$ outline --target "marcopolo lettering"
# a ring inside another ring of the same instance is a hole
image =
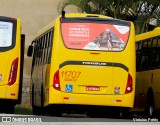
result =
[[[82,62],[83,65],[93,65],[102,66],[106,66],[108,64],[105,62]]]

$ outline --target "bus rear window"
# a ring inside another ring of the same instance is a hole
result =
[[[91,50],[111,51],[122,51],[125,47],[127,45],[129,34],[130,28],[127,22],[127,26],[126,23],[122,25],[119,24],[121,23],[114,23],[116,24],[110,23],[106,23],[99,21],[84,21],[84,19],[81,23],[81,21],[77,21],[73,22],[74,21],[68,22],[70,21],[61,22],[61,30],[64,43],[66,47],[72,49]]]
[[[13,24],[10,22],[6,22],[0,21],[0,47],[10,47],[12,44],[12,38]]]

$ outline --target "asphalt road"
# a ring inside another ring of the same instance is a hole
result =
[[[42,116],[26,115],[10,114],[0,114],[0,122],[133,122],[133,119],[120,119],[112,117],[108,118],[107,117],[103,118],[90,118],[84,115],[75,115],[67,116],[69,115],[65,116],[65,115],[61,117],[47,116]]]
[[[128,119],[122,119],[108,118],[95,118],[81,117],[56,117],[46,116],[42,116],[42,121],[44,118],[45,121],[58,122],[130,122],[134,120]]]
[[[115,116],[111,117],[97,118],[92,118],[85,116],[87,115],[79,114],[64,115],[61,117],[47,116],[43,116],[27,115],[11,114],[0,114],[0,122],[17,122],[15,123],[20,122],[52,122],[57,123],[59,122],[64,123],[68,122],[83,123],[85,122],[90,123],[98,123],[98,125],[99,125],[99,123],[103,122],[108,123],[106,122],[123,123],[130,123],[139,122],[137,123],[144,122],[152,122],[160,124],[158,123],[160,123],[157,118],[148,118],[144,116],[134,117],[126,119],[122,119],[114,117]]]

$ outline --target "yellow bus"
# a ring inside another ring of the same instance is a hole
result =
[[[159,27],[157,28],[156,28],[152,31],[137,35],[136,36],[136,61],[137,65],[136,67],[137,71],[136,78],[136,89],[135,108],[139,111],[145,111],[146,114],[150,117],[152,117],[156,111],[160,110],[160,83],[159,85],[160,77],[159,78],[160,70],[160,27]]]
[[[31,99],[33,110],[33,114],[40,114],[40,111],[45,111],[48,109],[55,115],[59,115],[63,112],[79,111],[86,112],[90,115],[96,114],[96,108],[105,109],[108,107],[114,107],[111,109],[120,109],[120,111],[127,111],[133,107],[135,91],[135,75],[136,71],[135,60],[135,31],[133,23],[127,21],[115,19],[101,15],[85,14],[66,14],[64,13],[43,29],[39,31],[37,35],[29,47],[28,52],[28,56],[32,56],[32,50],[33,52],[33,56],[31,76]],[[108,113],[110,108],[108,110],[100,112]]]
[[[22,88],[23,68],[24,48],[24,42],[25,36],[21,34],[21,23],[20,19],[16,18],[4,17],[0,16],[0,59],[1,57],[0,66],[0,111],[3,112],[10,113],[14,113],[14,108],[15,104],[20,104],[21,102]]]

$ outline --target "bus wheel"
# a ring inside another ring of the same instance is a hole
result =
[[[9,113],[12,114],[14,114],[14,110],[15,106],[16,105],[12,104],[11,105]]]
[[[147,114],[149,117],[153,117],[154,111],[153,105],[150,103],[148,103],[147,106]]]
[[[3,112],[9,114],[14,114],[14,109],[15,105],[13,104],[9,104],[6,109],[6,107],[4,108],[7,110]]]
[[[41,105],[40,109],[41,107],[40,111],[41,109],[41,114],[44,115],[45,114],[44,107],[44,89],[43,91],[44,88],[42,83],[41,88]]]
[[[88,117],[94,118],[98,117],[98,113],[90,111],[88,111],[87,114]]]
[[[53,116],[60,117],[62,116],[62,112],[58,111],[54,111],[52,114]]]
[[[120,117],[118,118],[125,119],[131,118],[130,108],[129,110],[129,108],[125,108],[127,109],[122,109],[124,110],[120,111],[119,115]]]
[[[148,92],[147,97],[146,112],[148,116],[149,117],[153,117],[154,113],[154,103],[153,92],[149,91],[151,92]]]
[[[48,111],[52,116],[61,117],[62,116],[62,112],[61,108],[57,105],[54,105],[48,109]]]
[[[37,106],[32,106],[32,109],[33,115],[41,115],[41,108]]]

